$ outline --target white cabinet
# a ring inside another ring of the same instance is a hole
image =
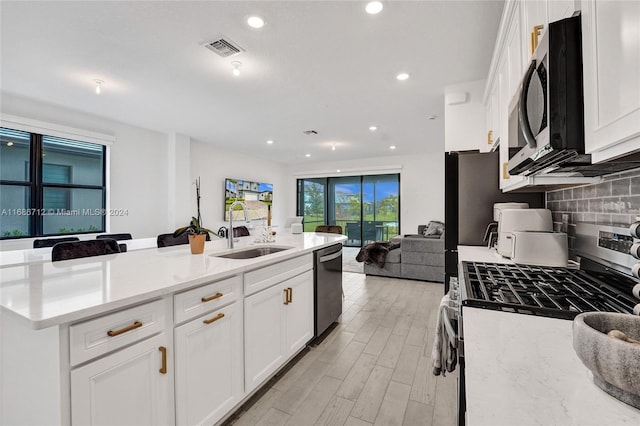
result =
[[[213,424],[219,420],[243,398],[242,313],[242,303],[235,302],[230,305],[211,312],[180,326],[175,329],[175,373],[176,425],[194,425]]]
[[[171,365],[171,341],[164,332],[82,366],[71,371],[71,415],[72,425],[158,425],[173,424],[173,387]]]
[[[245,320],[245,392],[249,393],[273,374],[293,355],[303,347],[313,336],[313,271],[308,271],[247,297],[244,302]]]
[[[289,304],[285,305],[286,352],[286,356],[290,356],[296,353],[300,349],[313,337],[314,327],[313,274],[311,270],[284,283],[289,292]]]
[[[638,29],[640,18],[640,1],[592,1],[583,0],[582,5],[584,88],[585,122],[585,148],[587,153],[591,153],[594,161],[602,161],[640,149],[640,33]]]

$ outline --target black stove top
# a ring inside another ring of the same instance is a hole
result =
[[[556,318],[572,319],[579,313],[593,311],[633,313],[633,308],[637,302],[631,295],[632,280],[606,272],[592,273],[577,269],[476,262],[463,262],[465,290],[466,296],[462,298],[462,305],[526,314],[538,315]]]

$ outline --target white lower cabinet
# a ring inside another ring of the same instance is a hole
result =
[[[313,272],[310,270],[245,298],[245,392],[249,393],[262,383],[281,367],[287,360],[304,346],[313,336]]]
[[[71,370],[71,420],[74,425],[165,425],[174,423],[172,367],[170,340],[166,333],[162,333],[77,368]]]
[[[176,328],[175,333],[175,373],[176,425],[210,425],[219,420],[243,398],[242,316],[242,306],[239,301],[230,305],[204,315]]]

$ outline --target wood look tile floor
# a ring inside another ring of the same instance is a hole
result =
[[[431,354],[438,308],[443,292],[443,284],[368,276],[363,274],[343,272],[343,285],[345,296],[341,321],[318,346],[308,348],[286,370],[275,377],[253,398],[225,422],[225,426],[276,425],[351,425],[355,426],[384,425],[456,425],[456,394],[457,370],[445,377],[432,375]]]

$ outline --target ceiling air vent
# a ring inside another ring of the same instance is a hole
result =
[[[205,47],[223,57],[227,57],[235,55],[244,52],[245,50],[227,38],[222,36],[213,41],[205,44]]]

